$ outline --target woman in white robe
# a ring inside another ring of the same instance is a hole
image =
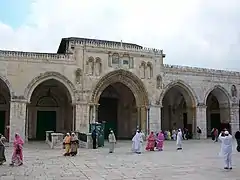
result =
[[[177,146],[177,150],[182,150],[182,133],[181,129],[178,129],[177,136],[176,144]]]
[[[220,133],[219,137],[218,137],[222,144],[221,145],[221,150],[220,154],[224,159],[224,169],[232,169],[232,137],[229,133],[228,131],[223,132],[225,133]]]

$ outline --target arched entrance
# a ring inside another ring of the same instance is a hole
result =
[[[187,128],[191,134],[195,132],[195,117],[194,119],[196,109],[195,108],[196,101],[194,96],[191,90],[184,84],[180,82],[176,82],[178,83],[173,83],[168,86],[165,91],[163,96],[162,103],[161,124],[162,130],[170,130],[180,128]]]
[[[106,128],[105,135],[108,134],[109,127],[116,131],[115,132],[118,138],[123,139],[127,139],[132,138],[133,133],[135,133],[137,126],[146,132],[147,109],[148,101],[147,92],[142,81],[132,73],[128,71],[122,70],[117,70],[109,73],[100,79],[95,88],[92,95],[91,100],[92,104],[99,104],[97,114],[96,121],[103,122],[101,121],[106,121]]]
[[[45,140],[45,131],[66,132],[72,130],[73,126],[73,112],[71,95],[66,87],[59,81],[55,79],[49,79],[42,82],[38,85],[36,87],[31,94],[30,103],[27,108],[28,110],[28,138],[38,140]]]
[[[0,80],[0,133],[4,135],[6,137],[8,137],[7,126],[9,126],[10,122],[10,102],[11,98],[10,91],[6,83],[1,79]]]
[[[137,119],[137,110],[135,98],[133,94],[129,88],[125,85],[121,83],[117,82],[119,83],[114,83],[110,85],[105,89],[101,95],[99,100],[98,117],[98,122],[102,122],[104,121],[106,122],[105,127],[105,138],[107,138],[109,128],[113,129],[117,137],[123,139],[127,138],[131,138],[133,133],[136,131],[136,128],[138,124]]]
[[[207,121],[207,135],[210,136],[211,136],[211,131],[214,127],[215,128],[219,129],[219,131],[223,129],[224,128],[226,128],[230,130],[230,103],[229,98],[226,91],[221,87],[216,87],[208,93],[206,100],[207,109],[206,113]]]

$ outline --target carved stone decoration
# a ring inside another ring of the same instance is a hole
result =
[[[146,75],[148,79],[151,79],[153,76],[153,67],[151,62],[148,62],[146,68]]]
[[[235,85],[232,85],[231,88],[231,93],[232,97],[237,97],[237,89]]]
[[[158,75],[156,80],[157,82],[156,81],[157,89],[162,89],[162,79],[161,75]]]
[[[89,75],[93,75],[94,73],[94,58],[93,57],[89,57],[88,61],[87,62],[87,74]]]
[[[119,54],[118,53],[114,53],[112,56],[112,65],[119,65],[120,64],[119,61],[120,61],[119,58]]]
[[[75,72],[75,80],[76,84],[80,84],[81,82],[82,73],[82,69],[78,68],[77,69]]]
[[[140,77],[141,79],[145,79],[146,69],[146,63],[143,61],[142,61],[139,68],[140,68]]]
[[[97,76],[101,75],[102,71],[102,62],[100,58],[98,57],[96,58],[95,67],[95,75]]]

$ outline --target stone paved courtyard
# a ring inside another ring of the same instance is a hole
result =
[[[184,150],[180,152],[175,151],[175,142],[166,142],[164,152],[146,152],[140,155],[130,153],[131,141],[124,141],[118,142],[115,154],[108,154],[107,144],[104,148],[94,150],[80,149],[80,154],[76,157],[62,157],[63,150],[57,149],[51,150],[45,143],[35,142],[31,142],[25,145],[24,152],[25,159],[23,167],[9,167],[8,163],[0,167],[0,180],[26,180],[37,180],[39,179],[50,180],[114,180],[126,179],[127,180],[135,179],[142,180],[172,180],[176,179],[181,180],[200,180],[215,179],[222,180],[226,179],[231,180],[240,180],[240,173],[239,169],[240,159],[240,152],[238,155],[234,149],[233,160],[234,168],[232,171],[222,170],[223,162],[218,155],[220,144],[211,142],[210,140],[205,140],[199,141],[194,140],[190,141],[184,141]],[[7,150],[7,155],[8,161],[11,156],[12,149],[10,146]]]

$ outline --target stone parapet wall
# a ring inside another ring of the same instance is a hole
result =
[[[220,70],[214,69],[202,68],[196,67],[184,66],[176,65],[164,64],[163,67],[163,71],[166,72],[170,72],[175,74],[182,73],[188,74],[190,75],[194,75],[192,74],[203,76],[203,75],[207,76],[208,75],[225,76],[240,76],[240,72],[232,71]]]

